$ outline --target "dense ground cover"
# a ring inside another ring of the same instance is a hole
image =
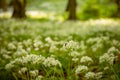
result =
[[[107,19],[103,19],[83,21],[65,21],[66,15],[68,14],[64,13],[64,12],[66,5],[66,1],[64,0],[39,0],[40,2],[36,1],[35,0],[33,4],[28,4],[27,10],[27,14],[28,18],[24,20],[8,19],[0,19],[0,80],[119,80],[120,78],[120,69],[119,71],[120,63],[120,22],[119,20]],[[0,18],[10,18],[10,11],[5,13],[0,14]],[[80,2],[79,4],[84,4]]]
[[[40,79],[47,80],[119,80],[120,78],[120,69],[119,71],[120,61],[119,57],[120,55],[120,26],[119,21],[111,20],[110,19],[106,20],[103,19],[99,20],[91,20],[83,22],[82,21],[70,22],[49,21],[45,22],[26,20],[13,20],[15,19],[3,20],[4,19],[0,20],[0,79],[3,80],[15,80],[13,79],[20,80],[42,80]]]

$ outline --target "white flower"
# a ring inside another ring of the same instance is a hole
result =
[[[30,47],[32,43],[32,40],[30,39],[26,40],[25,39],[22,43],[27,47]]]
[[[16,49],[16,47],[14,43],[9,43],[8,46],[8,48],[14,50],[12,49]]]
[[[10,70],[15,66],[11,63],[8,63],[9,64],[6,64],[5,68],[6,70]]]
[[[40,75],[35,79],[38,80],[42,80],[43,76],[41,75]]]
[[[54,45],[51,45],[49,51],[49,52],[53,52],[59,49]]]
[[[83,73],[87,71],[88,71],[88,67],[83,65],[79,65],[75,71],[75,74],[78,74]]]
[[[15,57],[19,57],[27,55],[28,53],[26,50],[22,49],[18,49],[14,54]]]
[[[31,54],[29,55],[28,55],[24,57],[22,57],[23,62],[21,63],[25,64],[30,63],[34,64],[38,64],[44,61],[45,57],[44,57],[40,55],[37,55]]]
[[[38,76],[39,71],[37,70],[33,70],[29,72],[30,76],[34,77]]]
[[[105,53],[104,55],[100,56],[99,61],[101,63],[107,62],[108,63],[111,65],[113,64],[115,58],[116,57],[112,54]]]
[[[120,42],[117,40],[113,40],[112,43],[113,41],[113,45],[116,45],[120,46]]]
[[[8,54],[3,54],[3,57],[6,59],[11,59],[11,56],[7,55]]]
[[[47,57],[44,61],[43,63],[46,67],[57,66],[61,67],[61,63],[57,60],[54,59],[56,58],[51,57]]]
[[[79,43],[72,40],[68,42],[63,45],[62,49],[65,50],[75,50],[79,49]]]
[[[109,53],[119,52],[119,50],[114,47],[112,47],[108,50],[108,54]]]
[[[50,37],[46,37],[45,40],[46,41],[49,43],[52,43],[53,41]]]
[[[91,58],[87,56],[83,56],[80,61],[82,63],[88,63],[89,64],[93,62],[92,58]]]
[[[72,61],[77,62],[79,59],[80,58],[72,58]]]
[[[88,79],[95,79],[95,73],[93,72],[89,72],[85,74],[85,78]]]
[[[35,40],[33,45],[34,45],[35,48],[38,48],[43,44],[42,41]]]
[[[80,53],[76,51],[71,51],[73,52],[69,53],[69,56],[73,57],[77,57],[80,56]]]
[[[17,72],[21,75],[24,75],[25,73],[28,69],[26,67],[24,67],[22,68]]]

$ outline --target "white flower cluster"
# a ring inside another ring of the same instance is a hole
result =
[[[49,43],[52,43],[53,41],[50,37],[46,37],[45,40],[46,41]]]
[[[70,56],[75,58],[80,56],[80,53],[76,51],[73,51],[69,53],[69,57]]]
[[[33,45],[35,50],[38,51],[40,47],[41,48],[43,44],[43,42],[37,39],[36,39],[32,42],[34,42]]]
[[[83,73],[88,71],[88,67],[83,65],[79,65],[75,71],[75,74],[78,74]]]
[[[72,57],[72,61],[75,62],[79,61],[79,56],[81,56],[81,54],[80,53],[76,51],[73,51],[69,53],[69,57],[70,55]]]
[[[113,45],[116,46],[120,47],[120,42],[117,40],[112,40]]]
[[[25,40],[21,43],[26,47],[30,47],[31,46],[33,42],[32,43],[32,39],[28,39],[26,40]]]
[[[23,62],[21,63],[26,64],[30,63],[33,64],[37,64],[42,63],[45,59],[46,58],[40,55],[37,55],[31,54],[29,55],[28,55],[24,57],[22,57]]]
[[[104,73],[100,72],[96,73],[92,72],[87,72],[85,75],[85,77],[87,80],[92,79],[98,80],[102,78],[102,74]]]
[[[11,42],[12,43],[8,43],[8,48],[12,50],[16,49],[16,45],[15,44]]]
[[[94,52],[98,50],[99,49],[103,48],[104,44],[105,41],[106,43],[110,42],[109,37],[103,36],[100,37],[90,38],[85,42],[90,45],[91,45],[92,51],[94,51]]]
[[[50,52],[54,52],[58,50],[58,47],[57,49],[56,44],[55,46],[54,44],[50,46],[49,51]]]
[[[93,72],[89,72],[85,74],[85,78],[88,79],[94,79],[95,77],[95,73]]]
[[[15,67],[19,66],[20,68],[20,66],[31,65],[36,65],[42,63],[45,59],[46,58],[40,55],[37,55],[31,54],[26,56],[25,56],[18,58],[17,58],[9,63],[7,64],[6,64],[5,68],[8,70],[10,70]]]
[[[44,61],[43,63],[45,66],[46,67],[58,66],[61,67],[62,66],[60,62],[53,57],[51,56],[49,57],[47,57]]]
[[[80,63],[85,63],[89,64],[93,63],[93,62],[92,58],[88,57],[89,56],[84,56],[80,59]]]
[[[62,49],[65,50],[75,50],[79,49],[79,43],[72,40],[68,42],[63,45]]]
[[[113,65],[114,60],[115,58],[114,54],[110,54],[107,53],[103,54],[101,57],[100,55],[99,62],[102,63],[106,63],[104,62],[111,64],[109,65]]]
[[[42,80],[43,76],[41,75],[40,75],[36,77],[36,80]]]
[[[39,72],[38,70],[32,70],[30,71],[29,72],[30,76],[33,77],[37,77]]]
[[[25,50],[20,48],[18,49],[17,50],[13,55],[15,57],[19,57],[28,55],[28,52]]]
[[[27,67],[24,67],[22,68],[17,72],[21,75],[26,75],[24,74],[28,71]]]
[[[109,54],[113,53],[111,54],[113,54],[117,52],[118,53],[120,53],[120,51],[114,47],[111,47],[108,51]]]

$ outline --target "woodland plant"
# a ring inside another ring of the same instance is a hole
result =
[[[120,78],[119,74],[120,72],[119,68],[120,66],[120,58],[119,60],[120,54],[120,38],[119,31],[120,31],[119,27],[120,27],[118,23],[110,20],[109,19],[105,25],[105,20],[91,21],[84,22],[84,24],[80,22],[76,22],[75,24],[71,22],[71,23],[66,22],[62,24],[58,22],[52,22],[56,24],[52,24],[48,22],[43,23],[35,22],[30,22],[26,20],[22,22],[15,22],[15,20],[8,20],[6,21],[1,21],[0,23],[2,27],[0,30],[0,63],[1,63],[0,68],[0,79],[3,80],[11,79],[16,80],[49,80],[47,79],[54,80],[87,80],[119,80]],[[102,23],[97,23],[100,21]],[[11,27],[8,27],[8,23],[9,25]],[[77,30],[72,30],[75,28]],[[8,76],[8,78],[5,77]]]

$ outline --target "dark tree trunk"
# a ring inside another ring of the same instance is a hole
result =
[[[4,10],[2,11],[7,11],[7,2],[6,4],[5,0],[0,0],[0,8]]]
[[[15,18],[25,18],[26,16],[26,0],[12,0],[10,4],[12,7],[13,5],[13,10],[12,17]]]
[[[68,19],[69,20],[76,20],[77,19],[76,14],[77,1],[75,0],[68,0],[68,2],[66,10],[69,14]]]
[[[119,18],[120,16],[120,0],[116,0],[117,8],[117,12],[116,13]]]
[[[120,0],[113,0],[114,2],[117,6],[117,11],[111,16],[113,17],[117,17],[115,18],[119,17],[120,19]]]

